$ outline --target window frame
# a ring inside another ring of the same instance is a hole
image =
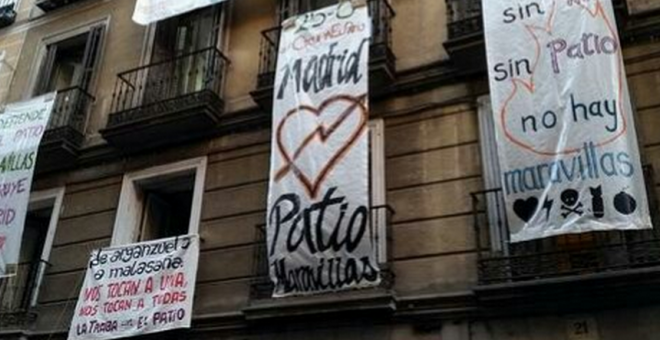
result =
[[[112,247],[135,243],[139,241],[142,218],[142,213],[144,204],[138,192],[140,183],[148,180],[185,173],[192,170],[195,174],[191,211],[188,229],[188,234],[198,234],[200,226],[207,165],[208,161],[206,156],[153,167],[125,174],[123,180],[111,242]]]
[[[234,2],[224,2],[197,9],[198,10],[211,10],[212,7],[219,6],[218,11],[220,11],[220,16],[218,26],[219,30],[215,47],[222,52],[227,49],[229,40],[229,18],[233,9],[231,5]],[[153,62],[154,52],[153,54],[158,24],[162,21],[157,21],[152,23],[147,26],[142,44],[142,51],[140,60],[142,65],[148,65]],[[190,13],[188,12],[179,15],[186,15]]]
[[[46,236],[40,258],[41,262],[36,279],[35,277],[36,282],[31,293],[30,303],[30,307],[35,307],[38,302],[38,297],[45,273],[47,268],[44,264],[48,264],[49,262],[56,234],[58,222],[63,209],[63,203],[65,192],[65,186],[51,189],[38,191],[33,191],[30,195],[28,211],[35,209],[37,205],[47,204],[47,206],[52,206],[52,211],[49,222],[48,230]],[[50,203],[52,200],[52,205]]]
[[[385,141],[385,124],[382,118],[370,119],[368,123],[369,133],[369,162],[371,163],[370,180],[370,205],[372,208],[377,207],[385,207],[387,203],[386,170]],[[388,211],[385,209],[372,210],[371,223],[378,226],[377,235],[385,235],[385,238],[378,237],[377,246],[377,254],[378,264],[383,265],[388,263],[388,244],[387,239],[389,238],[388,231]]]
[[[23,100],[27,100],[33,98],[36,94],[38,90],[40,81],[40,73],[45,63],[48,52],[48,46],[61,42],[79,35],[91,32],[94,27],[102,25],[105,28],[102,34],[98,53],[96,69],[89,84],[88,93],[93,93],[95,91],[99,77],[99,72],[102,67],[106,49],[107,37],[110,25],[110,17],[108,16],[103,18],[90,21],[75,27],[71,28],[43,37],[38,44],[38,46],[32,62],[32,66],[27,87],[28,91],[24,91]]]

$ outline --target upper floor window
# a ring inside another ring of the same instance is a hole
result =
[[[217,5],[210,7],[204,8],[159,22],[156,25],[152,54],[152,62],[158,62],[172,59],[176,57],[199,51],[208,48],[217,47],[220,41],[222,21],[222,5]]]
[[[99,61],[99,56],[101,49],[101,42],[106,25],[98,25],[88,28],[83,32],[67,38],[51,43],[46,46],[46,52],[42,62],[37,81],[34,94],[39,95],[55,91],[76,87],[88,92],[91,86],[95,71]]]
[[[338,3],[338,0],[280,0],[278,13],[279,21],[281,22],[291,17],[307,12],[316,10],[333,5]]]
[[[0,0],[0,28],[3,28],[9,26],[15,22],[17,14],[16,12],[17,4],[17,0]]]

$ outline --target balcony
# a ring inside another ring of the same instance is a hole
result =
[[[506,302],[520,312],[527,307],[538,310],[544,308],[567,311],[594,306],[604,307],[609,304],[642,302],[660,298],[660,230],[595,232],[575,235],[567,235],[514,244],[509,242],[509,227],[504,206],[504,197],[501,188],[472,193],[475,236],[478,247],[478,272],[479,282],[475,290],[484,306],[496,306]],[[649,167],[645,167],[645,177],[648,184],[649,202],[655,226],[658,212],[653,186],[653,170]]]
[[[48,12],[56,10],[66,6],[80,2],[87,1],[85,0],[37,0],[35,4],[38,7],[44,12]]]
[[[17,13],[15,8],[17,0],[0,0],[0,28],[4,28],[10,26],[15,22]]]
[[[456,66],[462,69],[473,69],[482,71],[486,71],[486,61],[481,0],[446,0],[447,6],[448,37],[444,45],[446,49]]]
[[[456,67],[464,71],[477,72],[484,72],[487,68],[486,55],[482,9],[482,0],[446,0],[447,12],[448,37],[444,45],[446,50]],[[630,34],[623,33],[627,16],[626,0],[613,0],[614,7],[622,38]],[[657,32],[657,25],[652,28]]]
[[[393,312],[395,308],[392,292],[394,285],[394,275],[389,266],[389,249],[391,245],[390,232],[391,220],[395,213],[390,206],[371,207],[371,230],[375,232],[378,246],[377,258],[381,271],[381,282],[379,287],[352,291],[345,291],[337,293],[327,293],[310,296],[273,299],[272,295],[274,286],[269,276],[269,266],[265,230],[265,225],[259,225],[256,229],[256,244],[254,252],[254,259],[253,278],[250,290],[250,306],[243,310],[249,320],[273,319],[290,316],[307,317],[311,319],[317,316],[338,313],[350,313],[359,310],[363,311],[368,310],[375,316],[382,314],[386,315]]]
[[[395,77],[395,57],[392,51],[392,20],[395,16],[395,12],[387,0],[369,0],[368,4],[372,22],[372,39],[370,49],[370,92],[377,95],[385,90],[392,82]],[[273,89],[278,59],[279,41],[282,27],[274,27],[262,32],[259,69],[256,88],[251,94],[255,102],[265,111],[271,112],[273,100]]]
[[[37,165],[37,171],[42,172],[62,169],[74,166],[84,139],[85,128],[90,107],[95,98],[79,87],[72,87],[58,91],[50,120],[41,142],[40,147]]]
[[[0,329],[19,328],[25,327],[36,320],[36,315],[32,309],[36,301],[36,295],[39,282],[41,276],[46,267],[46,262],[41,261],[32,263],[25,263],[18,265],[16,276],[0,279]]]
[[[221,52],[214,48],[209,48],[177,57],[173,59],[144,66],[119,74],[113,96],[110,116],[106,128],[100,132],[107,141],[125,153],[130,153],[183,142],[211,135],[218,131],[223,110],[224,102],[221,96],[225,74],[229,61]]]

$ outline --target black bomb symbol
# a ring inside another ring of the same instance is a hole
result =
[[[637,203],[634,197],[624,191],[622,191],[616,195],[615,194],[614,201],[614,206],[617,211],[624,215],[628,215],[632,214],[636,211],[637,207]]]
[[[562,205],[560,210],[565,211],[561,214],[564,219],[573,214],[581,216],[584,214],[583,203],[579,202],[579,192],[573,189],[568,189],[563,191],[561,195]]]

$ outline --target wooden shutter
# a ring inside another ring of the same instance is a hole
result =
[[[46,55],[40,69],[35,90],[35,95],[40,95],[45,93],[49,91],[50,84],[58,48],[57,44],[52,44],[47,46],[47,50]]]
[[[94,73],[99,61],[99,56],[101,51],[102,41],[105,30],[105,25],[99,25],[91,28],[87,38],[83,60],[83,71],[78,85],[85,91],[89,92]]]

